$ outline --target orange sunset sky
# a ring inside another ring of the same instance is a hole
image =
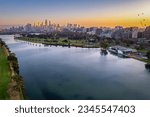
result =
[[[49,20],[54,23],[63,25],[67,23],[74,23],[79,24],[83,26],[89,27],[90,26],[98,26],[98,27],[102,26],[113,27],[119,25],[126,27],[132,26],[136,26],[140,27],[149,26],[150,24],[150,0],[81,0],[72,1],[68,0],[37,0],[39,1],[33,0],[0,0],[0,24],[1,26],[6,25],[24,25],[28,23],[30,23],[34,24],[35,21],[35,23],[44,21],[45,19]]]

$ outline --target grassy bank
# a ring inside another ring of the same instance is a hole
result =
[[[47,38],[48,39],[42,38],[33,38],[29,37],[31,38],[27,37],[19,37],[15,39],[26,41],[35,43],[39,43],[47,45],[52,45],[67,46],[81,47],[86,48],[101,48],[99,47],[105,48],[109,47],[116,44],[113,43],[103,42],[99,43],[99,42],[92,43],[88,42],[85,40],[76,40],[61,38],[57,39],[53,39]],[[141,58],[134,56],[130,56],[130,57],[140,61],[142,61],[146,63],[150,63],[150,60],[144,59],[145,58]],[[146,50],[142,49],[144,50],[138,50],[138,52],[146,53],[148,51]]]
[[[18,61],[14,53],[11,53],[11,52],[5,43],[6,42],[3,42],[0,38],[0,99],[6,100],[5,99],[17,100],[24,99],[24,90],[23,79],[19,74],[19,68]]]
[[[8,87],[9,84],[11,80],[11,76],[10,72],[9,65],[7,58],[7,55],[5,53],[3,48],[1,46],[0,48],[0,99],[9,99],[10,97],[7,91]]]
[[[148,63],[150,64],[150,60],[142,58],[137,57],[132,55],[129,56],[129,57],[143,62]]]
[[[100,47],[99,44],[100,43],[90,43],[85,40],[74,40],[62,38],[56,39],[46,38],[48,39],[40,38],[32,38],[24,37],[20,37],[15,39],[26,41],[37,43],[41,43],[47,45],[52,45],[67,46],[82,47],[98,48]]]

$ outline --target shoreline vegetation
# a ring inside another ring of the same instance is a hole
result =
[[[62,38],[57,39],[45,38],[47,39],[43,38],[27,37],[15,37],[15,39],[22,40],[22,41],[26,41],[30,42],[43,44],[46,45],[51,45],[58,46],[69,47],[73,46],[74,47],[89,48],[103,48],[105,49],[112,45],[115,45],[113,44],[109,44],[106,42],[107,43],[103,42],[92,42],[92,39],[91,42],[87,42],[86,40],[74,40]],[[144,59],[145,58],[140,58],[134,55],[130,55],[129,57],[135,59],[146,63],[150,63],[150,60]]]
[[[19,75],[19,66],[18,61],[15,54],[10,51],[8,47],[5,43],[5,42],[0,39],[0,92],[1,90],[0,94],[3,96],[0,96],[0,99],[4,99],[17,100],[21,100],[25,98],[25,96],[23,80],[22,76]]]
[[[63,38],[58,39],[54,39],[48,38],[49,39],[40,38],[36,38],[22,37],[15,37],[15,39],[26,41],[37,43],[40,43],[46,45],[62,46],[65,47],[65,46],[67,47],[71,47],[71,46],[75,47],[90,48],[97,48],[101,47],[99,45],[99,43],[93,43],[91,42],[89,43],[84,40],[71,40]]]

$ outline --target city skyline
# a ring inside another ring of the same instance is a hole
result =
[[[41,22],[45,19],[51,20],[53,22],[57,24],[63,25],[68,23],[77,24],[88,27],[92,26],[96,26],[101,27],[99,26],[113,27],[119,25],[126,27],[135,26],[141,27],[145,25],[147,26],[150,25],[150,15],[149,13],[150,9],[149,7],[150,1],[146,0],[125,0],[127,1],[121,0],[89,0],[84,0],[80,1],[78,0],[74,1],[66,0],[38,0],[38,2],[35,0],[28,0],[24,1],[14,0],[13,1],[9,0],[0,0],[0,24],[1,26],[6,25],[24,25],[28,23],[34,24],[34,22],[39,23],[37,22]],[[140,23],[143,22],[143,24]]]

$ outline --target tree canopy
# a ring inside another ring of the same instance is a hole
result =
[[[148,59],[150,59],[150,51],[148,51],[147,54]]]

